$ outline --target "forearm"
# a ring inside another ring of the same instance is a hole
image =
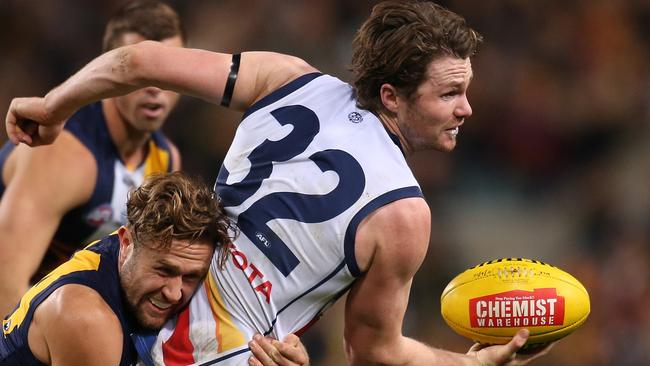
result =
[[[40,263],[49,244],[49,239],[39,232],[34,233],[33,235],[27,234],[23,230],[22,234],[17,230],[13,228],[8,228],[4,224],[0,223],[0,230],[7,229],[3,231],[3,236],[0,240],[0,280],[0,314],[0,319],[8,314],[15,306],[23,295],[28,290],[31,278],[37,270]],[[32,228],[27,228],[26,230],[37,231]]]
[[[59,223],[58,215],[41,215],[50,212],[41,199],[33,201],[25,197],[36,197],[39,192],[19,177],[8,185],[0,203],[0,251],[0,317],[4,317],[8,312],[12,310],[29,287],[29,281],[38,268]],[[31,191],[31,196],[27,196]]]
[[[81,107],[88,104],[105,98],[127,94],[139,88],[143,81],[138,81],[138,68],[137,55],[139,51],[137,46],[126,46],[108,52],[94,59],[63,83],[49,92],[45,97],[46,112],[51,118],[61,120],[68,117]]]
[[[25,252],[17,252],[17,241],[12,240],[10,235],[5,235],[0,244],[0,276],[3,280],[0,281],[0,318],[2,318],[10,313],[14,308],[22,296],[27,291],[29,284],[29,279],[35,270],[35,266],[39,263],[33,260],[32,256]]]
[[[408,337],[403,337],[398,341],[390,342],[390,344],[381,345],[377,345],[370,348],[361,348],[356,351],[354,346],[349,345],[346,347],[349,364],[355,366],[377,365],[424,366],[442,365],[447,366],[471,366],[478,365],[475,359],[465,354],[456,353],[434,348]]]
[[[466,354],[456,353],[431,347],[423,343],[417,341],[413,339],[404,337],[404,353],[409,361],[406,365],[430,365],[461,366],[478,365],[477,361]]]
[[[0,260],[0,276],[4,276],[1,278],[12,278],[12,281],[0,281],[0,318],[3,318],[11,312],[12,312],[15,307],[18,303],[21,297],[26,291],[28,288],[28,281],[14,281],[13,279],[14,269],[21,269],[11,267],[11,262],[7,262]]]

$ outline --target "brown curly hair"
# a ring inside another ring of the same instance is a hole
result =
[[[191,178],[181,172],[153,174],[139,187],[130,193],[127,203],[127,224],[137,245],[141,245],[164,249],[169,247],[173,240],[187,240],[191,243],[200,241],[214,244],[216,250],[220,251],[220,263],[223,264],[227,256],[225,248],[230,243],[235,232],[234,225],[218,202],[213,190],[201,181],[195,178]]]
[[[444,56],[452,56],[464,59],[472,56],[478,51],[478,47],[482,41],[482,36],[468,26],[462,17],[432,2],[400,0],[383,2],[373,7],[371,14],[358,31],[353,43],[353,54],[350,68],[354,75],[354,85],[358,106],[375,112],[381,112],[384,108],[379,96],[380,88],[384,83],[392,84],[405,98],[410,98],[426,77],[427,67],[432,60]]]

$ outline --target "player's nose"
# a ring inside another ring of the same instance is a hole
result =
[[[165,300],[171,303],[177,303],[181,301],[182,297],[182,276],[176,276],[174,277],[169,277],[166,282],[162,289],[162,295],[164,296]]]
[[[455,114],[457,118],[461,119],[468,118],[472,115],[473,111],[466,94],[463,94],[455,108],[454,113]]]
[[[153,96],[156,96],[162,92],[162,89],[155,87],[147,87],[144,89],[145,93],[146,93]]]

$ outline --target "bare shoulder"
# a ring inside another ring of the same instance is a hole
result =
[[[395,226],[394,229],[400,231],[409,230],[412,228],[416,228],[430,221],[430,210],[428,205],[424,199],[419,197],[412,197],[395,201],[382,207],[375,212],[376,219],[384,224],[391,224]]]
[[[390,260],[404,261],[404,258],[414,261],[413,265],[419,266],[419,261],[426,253],[429,241],[431,219],[429,206],[423,198],[414,197],[397,200],[382,207],[370,214],[361,224],[357,233],[355,249],[358,264],[362,270],[367,269],[372,261],[379,255],[383,256]]]
[[[256,100],[258,100],[277,89],[301,76],[309,73],[318,72],[318,70],[301,58],[289,55],[273,52],[266,52],[259,51],[255,52],[247,52],[241,56],[249,60],[246,61],[258,65],[257,74],[257,85],[262,86]]]
[[[33,173],[37,173],[41,171],[55,170],[58,172],[70,172],[74,176],[74,172],[85,173],[94,172],[96,168],[96,162],[90,150],[68,131],[64,130],[56,140],[50,145],[41,146],[34,148],[22,144],[15,147],[15,158],[13,171],[18,172],[22,170],[28,170]]]
[[[108,360],[113,360],[114,364],[118,364],[121,355],[123,334],[119,319],[99,293],[89,287],[76,284],[67,284],[56,290],[36,309],[30,329],[29,343],[33,351],[37,351],[39,344],[47,346],[51,364],[109,364]],[[103,344],[99,349],[96,344]],[[103,359],[100,363],[92,362]]]
[[[270,70],[279,71],[279,78],[283,78],[286,77],[290,79],[300,76],[304,74],[318,71],[318,70],[302,59],[298,57],[290,55],[275,52],[259,51],[245,52],[243,56],[249,58],[254,61],[265,61],[259,64],[262,70]]]
[[[79,140],[67,131],[63,131],[60,136],[53,144],[34,148],[22,144],[16,147],[8,162],[10,164],[3,173],[7,187],[7,195],[14,191],[19,196],[23,197],[26,193],[38,200],[45,198],[47,202],[60,203],[62,210],[69,209],[84,202],[89,199],[95,185],[97,165],[94,156]]]
[[[104,300],[98,292],[87,286],[76,284],[69,284],[60,287],[56,290],[39,306],[35,312],[35,320],[39,320],[44,324],[55,325],[58,326],[50,330],[57,333],[62,332],[69,334],[83,334],[87,332],[95,332],[88,327],[105,326],[109,326],[112,324],[116,324],[121,328],[117,317],[110,307]]]

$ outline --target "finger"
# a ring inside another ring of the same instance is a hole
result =
[[[485,348],[485,345],[482,344],[477,342],[478,343],[473,344],[471,348],[470,348],[468,352],[477,352],[483,348]]]
[[[250,358],[249,356],[248,362],[249,366],[265,366],[264,364],[259,361],[259,360],[254,357],[256,356],[251,356]]]
[[[509,343],[505,345],[505,349],[507,353],[513,354],[517,352],[520,348],[524,346],[528,338],[530,333],[527,329],[520,329]]]
[[[557,341],[540,346],[534,348],[526,349],[524,353],[520,351],[518,354],[518,359],[525,361],[531,361],[540,357],[547,354],[555,345]]]
[[[492,346],[480,349],[476,354],[477,359],[483,364],[493,364],[500,365],[512,360],[516,356],[516,352],[525,344],[529,336],[529,331],[526,329],[520,329],[515,335],[507,344],[499,346]]]
[[[255,335],[252,341],[249,342],[249,347],[255,358],[258,361],[264,366],[277,366],[277,364],[265,350],[261,346],[258,342],[262,337],[258,335]]]
[[[306,348],[298,336],[292,333],[287,335],[283,340],[284,345],[280,350],[283,355],[292,361],[301,365],[309,365],[309,355]]]
[[[278,349],[281,355],[288,360],[297,364],[302,365],[307,363],[308,359],[307,353],[301,345],[298,339],[298,344],[284,343],[275,340],[270,341],[274,347]],[[290,338],[289,342],[294,342],[296,341]]]
[[[30,120],[18,119],[16,124],[22,132],[21,136],[23,142],[31,146],[33,146],[35,139],[38,135],[38,131],[39,127],[36,123]]]
[[[15,108],[16,100],[14,99],[11,103],[5,119],[5,126],[8,138],[17,146],[21,141],[20,136],[21,132],[22,132],[17,124],[17,119],[15,113]]]
[[[16,98],[14,103],[12,103],[13,107],[12,111],[15,119],[15,124],[20,132],[20,137],[22,141],[27,143],[27,139],[31,144],[31,137],[38,131],[38,126],[34,123],[30,117],[25,114],[29,112],[29,102],[31,98]]]
[[[38,124],[31,120],[25,119],[18,119],[16,122],[17,126],[25,133],[29,135],[34,135],[38,130]]]
[[[293,346],[297,346],[301,344],[300,339],[299,337],[292,333],[289,334],[283,338],[283,342],[289,345]]]
[[[60,133],[62,129],[63,125],[54,125],[50,126],[38,126],[38,132],[33,136],[36,137],[32,139],[32,143],[40,145],[47,144],[51,144],[57,137]]]
[[[18,140],[32,146],[52,143],[62,128],[63,120],[59,123],[49,118],[45,112],[43,98],[29,97],[31,98],[17,98],[12,101],[13,126]]]
[[[278,342],[271,338],[261,337],[260,335],[259,339],[255,339],[259,345],[272,361],[276,364],[283,365],[285,364],[285,360],[279,350],[272,342],[274,341],[281,346],[280,342]]]

